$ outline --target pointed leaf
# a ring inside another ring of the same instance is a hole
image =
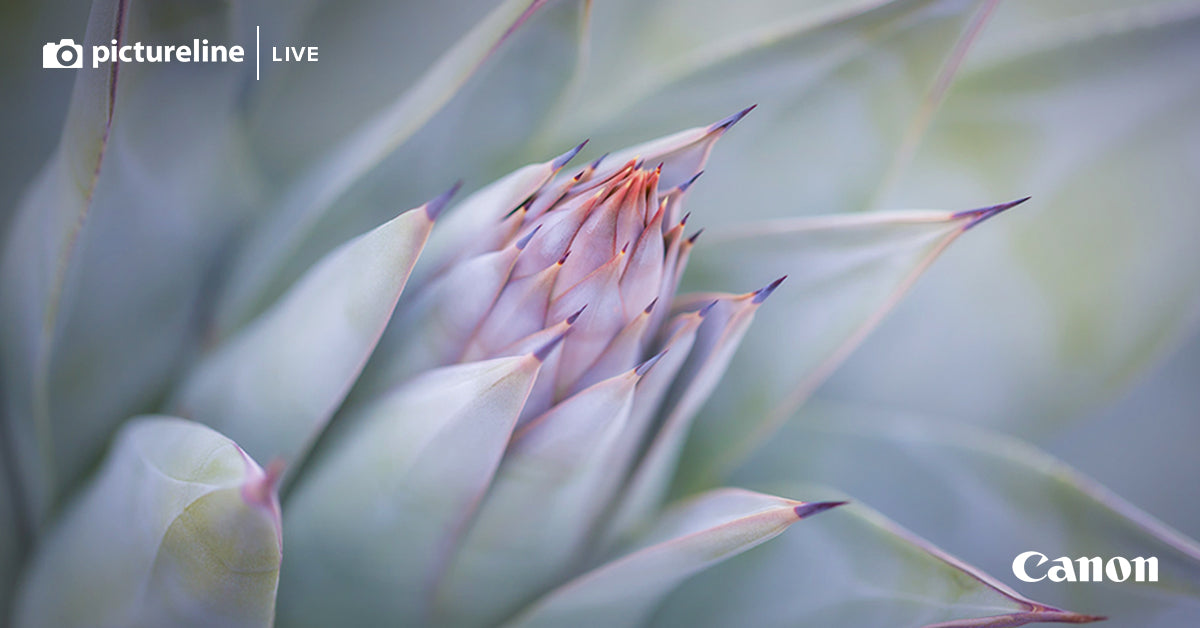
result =
[[[792,524],[809,515],[833,507],[836,503],[810,504],[735,489],[722,489],[698,496],[666,512],[631,553],[575,578],[544,596],[505,625],[509,627],[557,626],[561,625],[621,627],[643,625],[659,602],[679,584],[697,572],[754,547],[778,535]]]
[[[941,628],[976,626],[1003,628],[1039,622],[1085,623],[1096,618],[1064,611],[1029,600],[987,575],[949,555],[864,506],[854,503],[830,517],[820,517],[771,543],[744,553],[697,576],[670,595],[655,615],[650,626],[720,626],[741,624],[753,616],[755,625],[767,628],[798,626],[852,626],[864,628],[890,628],[948,621]],[[777,488],[802,491],[805,495],[841,495],[827,488],[778,483]],[[985,617],[987,621],[954,621]]]
[[[895,520],[991,574],[1051,604],[1110,617],[1116,625],[1171,626],[1186,624],[1200,612],[1200,545],[1061,462],[1016,439],[967,426],[958,421],[944,421],[815,400],[736,476],[738,481],[760,488],[776,488],[778,482],[799,479],[823,482],[862,498]],[[1156,583],[1023,583],[1012,576],[1012,563],[1020,553],[1034,549],[1050,557],[1157,557],[1161,579]]]
[[[343,418],[350,425],[328,444],[287,499],[287,557],[279,615],[289,625],[413,625],[428,621],[433,587],[490,483],[544,357],[538,354],[463,364],[430,371]]]
[[[640,373],[632,370],[601,382],[560,403],[519,428],[489,493],[438,591],[438,616],[454,624],[484,624],[504,618],[559,579],[580,555],[592,522],[605,504],[598,501],[594,491],[613,470],[608,463],[613,457],[613,446],[627,423]]]
[[[270,477],[230,440],[203,426],[171,417],[143,417],[130,421],[118,435],[113,449],[94,482],[73,502],[42,542],[26,574],[17,602],[16,627],[128,626],[271,626],[281,555],[279,509]]]
[[[290,291],[251,325],[201,360],[178,389],[173,404],[179,413],[218,428],[234,436],[253,455],[261,459],[283,458],[290,463],[299,460],[313,443],[354,382],[379,339],[432,226],[432,204],[405,213],[333,251],[310,270]]]
[[[893,212],[791,219],[758,224],[711,234],[692,257],[689,280],[708,287],[727,288],[786,274],[789,280],[747,335],[742,349],[734,357],[729,372],[699,417],[684,458],[693,488],[724,473],[772,433],[849,354],[882,319],[940,253],[965,230],[1015,204],[1009,204],[957,213],[927,211]]]
[[[1193,210],[1200,183],[1191,173],[1200,167],[1200,74],[1176,72],[1172,60],[1198,58],[1200,13],[1193,2],[1145,3],[1021,3],[1002,3],[980,41],[981,58],[970,57],[900,184],[886,202],[892,206],[913,201],[947,207],[995,195],[1031,194],[1044,210],[1023,212],[979,231],[970,246],[954,251],[954,263],[935,267],[913,302],[907,302],[829,385],[889,405],[960,418],[1038,439],[1114,398],[1199,327],[1200,307],[1200,252],[1190,234],[1200,231],[1200,213]],[[957,385],[929,387],[920,384],[954,373]],[[1064,20],[1039,17],[1059,12],[1081,14]],[[909,360],[917,341],[926,359]],[[934,307],[945,316],[928,316]]]
[[[763,301],[779,284],[779,280],[762,290],[738,296],[722,295],[689,295],[690,299],[704,304],[695,315],[703,319],[695,333],[695,341],[662,407],[663,421],[629,479],[606,536],[617,539],[646,524],[663,502],[679,461],[682,449],[697,412],[717,386],[746,333],[750,328]]]
[[[363,374],[355,396],[373,396],[401,383],[422,371],[458,362],[465,352],[471,336],[491,309],[508,280],[514,263],[522,251],[516,243],[502,249],[481,254],[452,266],[400,306],[379,343],[379,350]]]

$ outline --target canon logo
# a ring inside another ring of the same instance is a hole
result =
[[[1158,562],[1156,557],[1138,557],[1131,560],[1123,557],[1114,557],[1105,562],[1100,557],[1080,558],[1073,559],[1066,557],[1051,559],[1038,551],[1028,551],[1020,554],[1013,560],[1012,569],[1015,576],[1025,582],[1038,582],[1047,578],[1054,582],[1125,582],[1132,577],[1135,582],[1158,582]],[[1052,564],[1048,567],[1043,567],[1047,562]]]

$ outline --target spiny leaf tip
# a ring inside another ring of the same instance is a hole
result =
[[[729,129],[757,107],[756,103],[711,125],[709,129],[709,133],[720,132]]]
[[[1011,208],[1024,203],[1031,199],[1030,195],[1016,200],[988,207],[958,212],[953,215],[953,219],[968,219],[963,229],[965,231],[972,228],[982,222]]]
[[[847,504],[847,501],[829,501],[827,502],[807,502],[795,506],[793,510],[798,518],[803,519],[828,510]]]
[[[584,141],[559,156],[553,160],[551,165],[553,170],[559,170],[568,163],[582,150],[589,140],[585,139]]]
[[[669,349],[665,349],[652,357],[642,362],[642,363],[635,367],[634,372],[637,377],[641,377],[651,370],[656,363],[666,354]]]
[[[787,279],[787,275],[784,275],[771,283],[765,287],[758,290],[753,293],[754,295],[752,300],[754,304],[759,304],[763,302]]]
[[[459,190],[463,186],[463,181],[459,180],[450,188],[425,204],[425,211],[430,220],[434,220],[438,217],[448,204],[451,199]]]

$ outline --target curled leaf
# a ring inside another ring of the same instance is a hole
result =
[[[144,417],[131,420],[121,431],[95,481],[63,513],[61,518],[40,544],[19,590],[14,620],[18,628],[108,626],[221,626],[267,628],[273,624],[275,596],[281,559],[280,512],[274,490],[275,472],[266,473],[230,440],[204,426],[171,417]]]

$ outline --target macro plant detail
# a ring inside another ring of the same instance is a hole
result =
[[[1093,381],[1073,370],[1051,412],[1033,411],[1055,384],[1052,360],[995,366],[996,382],[931,374],[931,365],[962,361],[952,341],[913,333],[905,351],[874,351],[868,337],[893,309],[915,330],[902,302],[928,269],[951,295],[992,289],[980,278],[1022,267],[1039,288],[1059,278],[1042,247],[1087,257],[1094,249],[1069,237],[1049,245],[1020,227],[1084,205],[1118,213],[1119,201],[1075,192],[1075,172],[1116,200],[1130,177],[1147,176],[1106,137],[1083,150],[1055,133],[1088,115],[1059,115],[1095,75],[1078,67],[1077,47],[1105,58],[1114,73],[1193,45],[1196,14],[1185,2],[1097,9],[985,0],[900,0],[783,6],[764,0],[731,12],[682,9],[669,2],[502,0],[447,13],[415,3],[193,3],[96,0],[83,42],[252,41],[259,22],[266,41],[321,43],[319,65],[264,67],[263,82],[236,66],[102,62],[79,69],[55,150],[10,217],[0,216],[4,239],[0,268],[0,617],[16,626],[640,625],[1017,626],[1041,622],[1185,625],[1196,609],[1196,543],[1028,442],[975,425],[928,420],[929,407],[982,407],[981,414],[1013,412],[1010,434],[1035,416],[1053,424]],[[1017,326],[1053,319],[1067,331],[1055,348],[1106,347],[1089,365],[1110,386],[1117,349],[1149,345],[1104,336],[1146,321],[1162,344],[1188,317],[1146,315],[1121,325],[1088,317],[1101,281],[1130,282],[1151,297],[1161,285],[1138,275],[1149,263],[1084,278],[1037,301],[995,297],[985,305]],[[1016,555],[1154,566],[1154,582],[1080,582],[1070,590],[1006,571]],[[976,350],[1004,332],[962,317],[963,303],[916,289],[920,312]],[[1140,258],[1186,269],[1171,241]],[[1112,253],[1156,227],[1140,221],[1109,242]],[[1183,87],[1162,97],[1160,113],[1190,112]],[[1169,168],[1154,170],[1164,198],[1180,189]],[[904,381],[903,396],[936,402],[888,405],[886,391]],[[948,250],[985,268],[934,262]],[[1127,56],[1102,54],[1107,39],[1128,43]],[[1180,123],[1169,137],[1185,146],[1193,127]],[[934,203],[957,210],[876,210]],[[1028,372],[1047,379],[1022,390]]]

